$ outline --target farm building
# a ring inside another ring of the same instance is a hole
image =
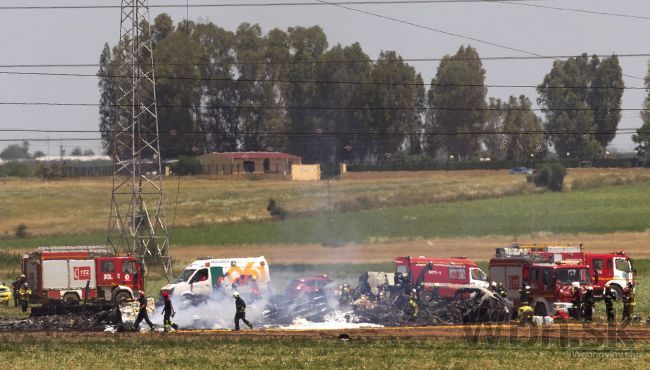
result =
[[[202,155],[196,158],[200,161],[202,168],[202,173],[208,175],[222,175],[252,173],[262,174],[266,173],[287,175],[291,173],[291,164],[301,164],[301,157],[295,155],[278,152],[231,152],[217,153],[215,152]]]
[[[309,164],[305,165],[299,164],[293,164],[291,172],[291,179],[294,180],[306,181],[313,180],[319,180],[321,175],[321,170],[319,164]]]

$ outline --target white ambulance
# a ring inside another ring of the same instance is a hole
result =
[[[219,289],[226,289],[235,290],[252,295],[265,294],[270,288],[270,280],[269,267],[265,256],[246,258],[217,258],[207,257],[199,259],[189,264],[174,282],[161,288],[161,292],[166,291],[172,296],[179,296],[187,298],[209,295]]]

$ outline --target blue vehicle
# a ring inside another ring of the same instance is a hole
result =
[[[511,169],[510,174],[517,174],[532,175],[534,170],[526,167],[516,167]]]

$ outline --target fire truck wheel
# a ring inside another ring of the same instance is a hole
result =
[[[114,298],[115,302],[119,303],[126,300],[131,299],[131,296],[129,292],[127,291],[122,290],[117,293]]]
[[[534,312],[534,314],[538,316],[547,316],[547,311],[545,303],[539,302],[535,305]]]
[[[78,304],[80,299],[76,293],[65,293],[63,297],[63,302],[66,304],[70,305],[74,305]]]
[[[619,285],[613,284],[611,284],[612,292],[614,293],[615,297],[615,301],[619,301],[622,300],[622,289]]]

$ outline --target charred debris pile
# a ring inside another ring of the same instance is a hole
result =
[[[332,296],[325,289],[291,298],[285,295],[276,297],[268,304],[264,316],[267,325],[288,325],[298,318],[303,318],[313,322],[322,322],[334,319],[341,319],[353,323],[367,323],[385,326],[438,325],[489,322],[501,323],[509,321],[513,313],[512,302],[485,288],[467,287],[458,289],[453,297],[438,297],[422,294],[414,297],[412,290],[405,290],[399,287],[385,290],[378,294],[363,292],[357,287]]]
[[[346,284],[341,285],[331,282],[319,289],[299,294],[290,294],[286,292],[270,297],[257,327],[280,327],[290,325],[298,319],[303,319],[314,322],[342,321],[352,323],[366,323],[387,326],[410,326],[443,325],[488,322],[502,323],[509,321],[513,311],[511,301],[488,289],[472,286],[456,288],[453,295],[442,296],[437,290],[425,289],[420,285],[414,287],[410,284],[402,284],[369,278],[369,273],[365,273],[359,278],[359,287],[351,288]],[[134,319],[133,308],[124,303],[118,306],[89,307],[77,306],[34,307],[30,318],[22,319],[8,319],[0,320],[0,331],[106,331],[108,327],[112,332],[133,330],[131,323]],[[191,305],[200,305],[211,304],[207,301],[198,299]],[[150,299],[151,314],[154,310],[153,299]]]

